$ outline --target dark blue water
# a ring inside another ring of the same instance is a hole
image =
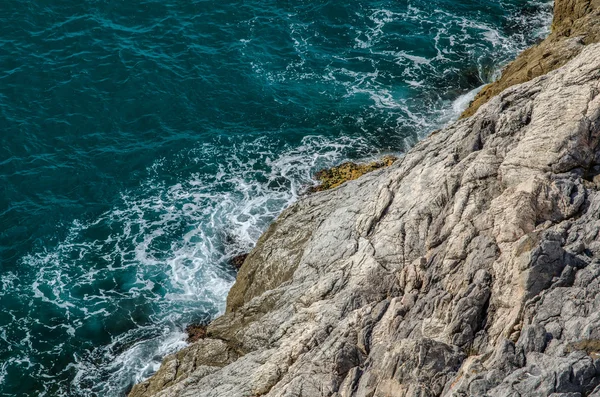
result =
[[[135,1],[97,0],[4,0],[0,2],[0,328],[0,396],[119,396],[158,367],[161,357],[185,345],[182,329],[191,322],[205,321],[219,314],[235,275],[226,260],[251,248],[268,223],[311,184],[313,171],[349,159],[362,159],[388,152],[401,153],[432,130],[455,118],[474,90],[495,77],[499,69],[518,52],[546,34],[551,8],[548,0],[409,0],[349,2],[340,0],[284,1],[143,0]]]

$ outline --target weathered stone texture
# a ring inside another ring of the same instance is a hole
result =
[[[308,196],[285,211],[260,240],[256,248],[245,261],[229,298],[227,312],[207,328],[207,337],[165,360],[159,373],[133,389],[131,396],[281,397],[488,396],[600,396],[600,168],[600,45],[590,45],[564,67],[527,83],[510,88],[484,105],[476,114],[426,138],[391,167],[373,172],[338,188]]]

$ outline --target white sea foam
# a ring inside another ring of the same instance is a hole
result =
[[[362,49],[371,48],[383,34],[383,28],[390,22],[391,22],[400,15],[398,14],[386,9],[376,9],[368,17],[374,26],[369,28],[364,31],[359,30],[357,31],[358,35],[355,39],[356,47]]]
[[[3,383],[7,373],[7,369],[9,364],[9,361],[5,361],[0,363],[0,385]]]
[[[348,157],[350,152],[368,154],[373,150],[365,139],[308,137],[296,145],[281,149],[278,142],[263,138],[250,141],[208,142],[181,155],[199,170],[170,185],[159,178],[174,165],[172,160],[160,159],[148,170],[150,175],[137,191],[125,192],[114,208],[89,221],[74,221],[66,238],[53,250],[29,255],[21,261],[36,274],[26,293],[32,301],[46,304],[62,316],[66,323],[55,325],[36,322],[47,329],[64,333],[66,340],[87,332],[98,333],[112,332],[113,322],[124,322],[125,332],[115,330],[108,345],[91,347],[86,354],[78,354],[64,371],[74,372],[71,383],[48,391],[44,395],[118,395],[133,382],[139,382],[156,371],[163,356],[186,346],[183,326],[193,319],[214,317],[224,310],[225,297],[234,279],[234,272],[226,263],[232,256],[250,250],[265,228],[279,212],[298,198],[313,181],[312,175],[317,169],[335,164]],[[22,365],[34,348],[31,342],[31,318],[18,325],[24,332],[20,345],[29,347],[0,368],[0,378],[11,365]],[[54,374],[33,363],[30,370],[40,378],[53,379]],[[0,280],[3,286],[9,286],[17,280],[6,273]],[[50,354],[64,354],[61,349]],[[115,317],[115,312],[122,313],[123,317]],[[0,326],[1,338],[5,330]]]
[[[475,98],[478,93],[483,89],[484,85],[476,88],[460,96],[452,103],[452,107],[453,117],[457,117],[465,110],[466,110],[469,105]]]
[[[215,316],[224,310],[225,297],[235,276],[226,265],[228,258],[250,250],[264,229],[281,210],[296,200],[313,181],[311,175],[317,169],[335,164],[353,155],[368,155],[374,152],[368,139],[311,137],[283,149],[267,138],[208,143],[181,154],[189,166],[199,171],[179,177],[176,182],[162,180],[159,176],[177,168],[172,159],[158,159],[148,171],[150,176],[140,184],[139,190],[125,192],[114,208],[91,220],[79,220],[70,225],[68,236],[49,252],[41,251],[25,257],[22,262],[37,274],[32,280],[21,280],[28,286],[25,299],[46,304],[45,308],[59,312],[67,322],[59,327],[46,324],[38,324],[73,338],[84,332],[104,332],[103,323],[128,320],[126,332],[116,332],[105,346],[90,347],[65,370],[75,372],[72,383],[44,395],[113,395],[121,392],[134,381],[140,381],[157,369],[161,358],[185,345],[182,327],[190,321]],[[418,24],[425,20],[420,9],[411,4],[405,12],[394,13],[386,9],[367,10],[363,17],[370,23],[353,31],[355,48],[365,53],[335,54],[320,71],[306,68],[315,35],[309,24],[289,23],[290,34],[297,57],[281,70],[272,70],[266,61],[253,60],[252,71],[270,83],[297,81],[319,87],[318,93],[342,89],[344,99],[351,100],[362,95],[370,100],[365,112],[354,116],[356,125],[363,126],[369,117],[386,117],[379,125],[389,125],[392,130],[408,126],[422,136],[456,117],[476,94],[476,90],[464,93],[454,100],[445,96],[410,99],[393,89],[398,80],[420,92],[431,91],[430,81],[440,77],[433,61],[447,62],[477,43],[469,33],[478,33],[496,53],[504,54],[507,60],[525,45],[523,37],[505,37],[496,29],[481,22],[447,15],[440,19],[434,41],[436,54],[430,58],[395,49],[380,50],[388,24],[404,19]],[[0,364],[0,384],[12,365],[27,365],[32,373],[51,384],[54,374],[26,359],[32,351],[31,318],[18,318],[8,312],[20,334],[19,355]],[[13,290],[20,280],[9,273],[0,276],[2,291]],[[377,62],[388,62],[402,67],[401,76],[389,76]],[[414,146],[419,135],[401,137],[405,149]],[[481,82],[493,78],[477,61]],[[544,13],[534,25],[549,26],[548,13]],[[450,63],[446,63],[441,78],[456,71]],[[114,312],[130,306],[122,319],[114,318]],[[60,345],[47,354],[60,354],[67,346]],[[252,39],[241,40],[242,50],[252,45]],[[0,339],[7,341],[6,328],[0,326]],[[350,60],[361,66],[355,70],[346,65]],[[548,32],[540,27],[539,38]],[[322,83],[329,84],[327,91],[321,87]]]
[[[332,61],[319,69],[319,62],[315,63],[315,48],[319,47],[320,37],[314,23],[303,23],[296,14],[290,14],[289,31],[298,59],[292,59],[284,71],[275,71],[266,64],[254,64],[254,71],[271,83],[275,82],[288,84],[303,81],[304,89],[314,83],[315,87],[329,87],[318,92],[322,95],[336,91],[341,87],[346,91],[342,98],[352,105],[363,98],[369,98],[370,103],[364,106],[372,110],[371,114],[356,114],[356,122],[379,118],[385,120],[379,122],[391,129],[418,131],[417,135],[421,137],[455,119],[475,91],[458,93],[451,83],[440,83],[446,79],[451,82],[464,72],[460,69],[467,63],[472,63],[481,84],[489,83],[498,77],[502,67],[517,53],[530,44],[531,37],[544,37],[551,15],[551,2],[544,0],[532,0],[531,4],[538,5],[540,12],[532,15],[515,15],[512,22],[523,27],[509,34],[482,18],[454,14],[440,8],[430,9],[425,5],[417,3],[410,4],[405,10],[397,11],[386,8],[360,8],[354,13],[361,22],[350,28],[353,36],[355,52],[346,49],[331,55]],[[419,50],[394,49],[390,45],[390,35],[395,35],[395,27],[406,23],[415,28],[414,36],[431,36],[436,53],[426,58]],[[390,76],[388,62],[393,62],[403,70],[400,75]],[[526,35],[521,32],[525,28],[535,31]],[[410,87],[413,91],[406,94],[404,87]],[[464,56],[473,58],[466,62]]]

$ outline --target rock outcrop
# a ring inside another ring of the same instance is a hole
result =
[[[388,168],[377,170],[335,189],[309,195],[286,210],[263,235],[242,266],[228,298],[226,313],[208,325],[205,337],[165,360],[156,375],[133,388],[129,396],[283,397],[486,396],[600,396],[600,43],[581,47],[577,56],[561,67],[521,85],[514,85],[488,101],[473,115],[429,136]]]
[[[347,183],[338,188],[308,196],[286,210],[266,232],[243,265],[228,299],[227,312],[208,326],[206,337],[165,360],[157,375],[135,387],[130,396],[290,396],[307,397],[330,396],[600,396],[600,45],[590,45],[564,67],[524,84],[511,87],[482,107],[476,114],[428,137],[392,166]]]
[[[463,113],[462,118],[472,116],[478,108],[495,96],[509,87],[526,82],[545,74],[562,66],[579,54],[586,45],[600,41],[600,0],[556,0],[551,34],[541,43],[526,50],[504,69],[501,78],[497,81],[484,87],[478,94],[475,99]]]
[[[348,181],[357,179],[366,174],[375,170],[391,166],[397,159],[395,156],[388,155],[379,160],[365,163],[346,162],[331,168],[322,170],[316,173],[315,178],[320,184],[309,189],[309,193],[317,192],[332,189],[337,187]]]

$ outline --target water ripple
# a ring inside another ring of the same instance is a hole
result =
[[[273,1],[235,2],[160,0],[125,2],[54,0],[38,2],[7,0],[0,3],[0,303],[6,315],[0,317],[0,395],[39,396],[122,396],[133,383],[153,373],[163,356],[185,345],[182,329],[191,322],[209,320],[220,313],[235,275],[227,259],[250,249],[267,225],[311,184],[313,171],[349,159],[367,159],[386,152],[402,153],[422,137],[456,117],[480,85],[495,78],[500,68],[522,49],[547,34],[552,2],[544,0],[443,0],[375,1],[359,4],[336,0],[277,2]]]

